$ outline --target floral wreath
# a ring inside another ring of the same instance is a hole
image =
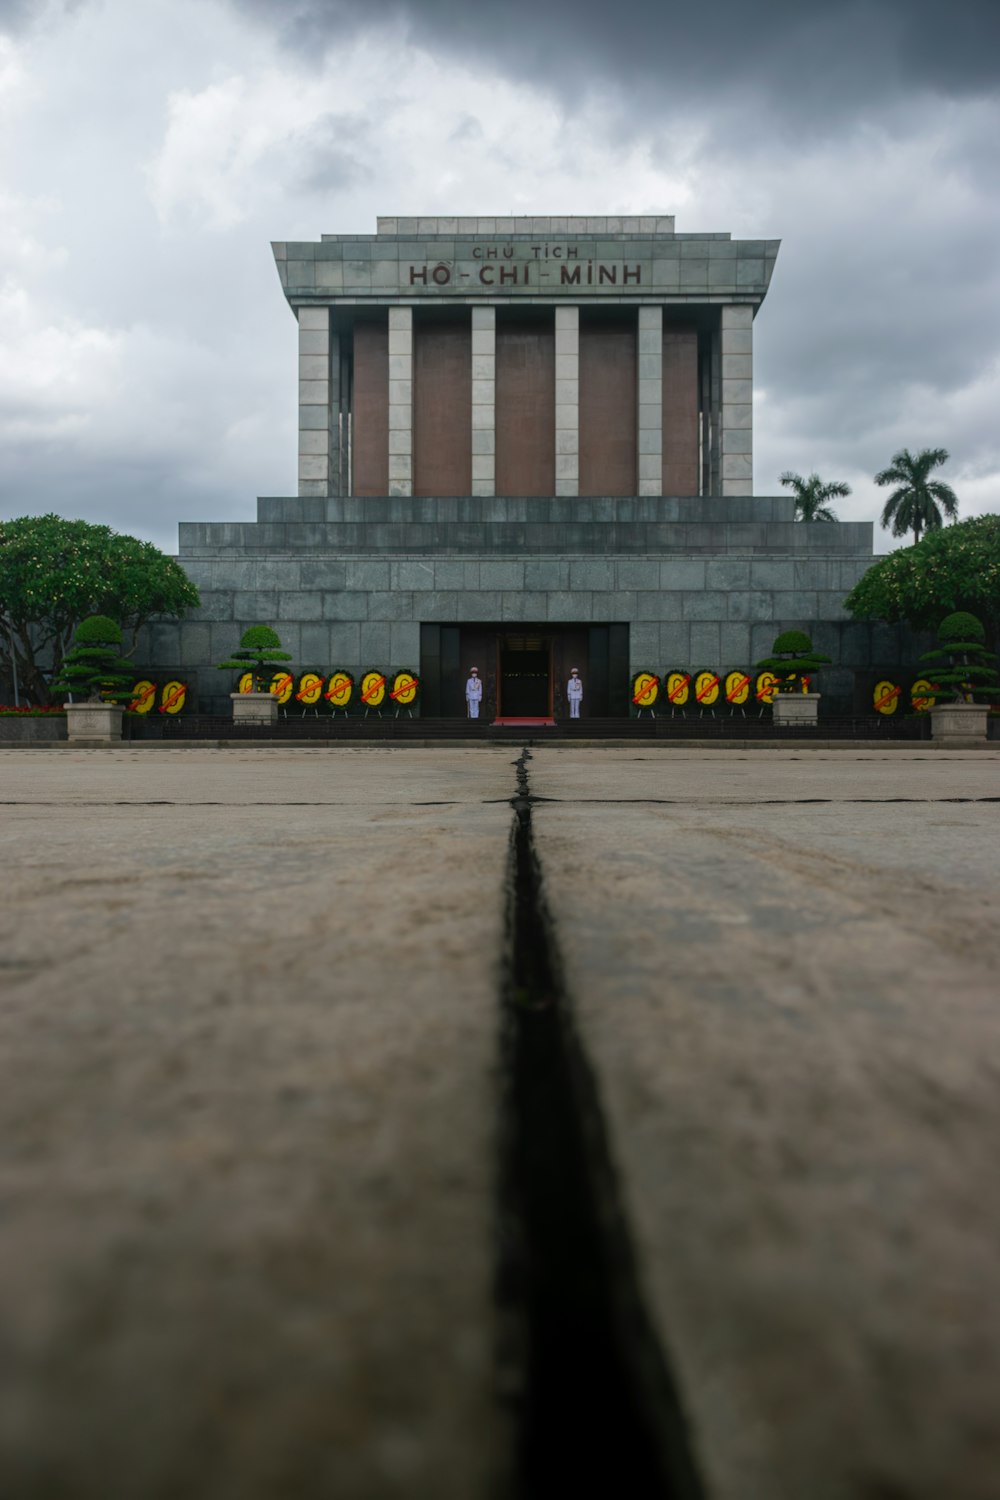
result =
[[[359,684],[359,706],[366,710],[380,710],[385,702],[388,689],[388,673],[380,669],[370,668],[363,671]]]
[[[723,675],[721,671],[716,672],[708,667],[697,672],[693,676],[692,686],[694,691],[694,705],[699,708],[711,708],[716,704],[722,691]]]
[[[666,700],[671,709],[682,708],[686,706],[691,696],[694,679],[693,674],[680,668],[675,668],[665,671],[663,678],[663,689]]]
[[[355,687],[355,679],[353,674],[345,668],[335,668],[329,673],[322,697],[334,712],[347,712],[353,699]],[[338,698],[346,686],[346,695],[343,702],[334,702],[335,693]]]
[[[297,687],[293,695],[293,701],[304,709],[317,707],[323,695],[325,679],[323,674],[315,670],[305,670],[299,674]]]
[[[187,684],[178,680],[171,680],[163,686],[160,696],[161,700],[158,710],[159,714],[175,715],[180,713],[185,706],[187,693]]]
[[[284,707],[291,700],[295,681],[294,674],[286,668],[280,667],[273,672],[271,677],[268,690],[277,701],[280,706]]]
[[[392,675],[391,686],[388,695],[390,701],[394,703],[396,707],[411,709],[419,699],[421,683],[418,673],[412,669],[404,668],[395,671]]]
[[[631,680],[631,705],[640,710],[651,709],[658,700],[660,688],[660,677],[650,669],[641,669],[634,673]]]
[[[147,678],[142,678],[133,683],[131,700],[126,706],[128,712],[143,716],[150,714],[155,705],[158,690],[157,685],[154,681]]]

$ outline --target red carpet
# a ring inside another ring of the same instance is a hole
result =
[[[496,726],[531,727],[555,727],[555,720],[551,717],[506,717],[497,717],[492,723]]]

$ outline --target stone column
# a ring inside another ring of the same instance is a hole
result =
[[[473,496],[493,497],[495,491],[496,413],[495,409],[496,375],[496,312],[494,307],[473,307],[471,313],[472,365],[472,430],[471,487]]]
[[[711,369],[715,356],[717,337],[713,334],[708,358],[701,362],[699,396],[701,412],[700,440],[700,493],[703,497],[715,495],[712,447],[715,430],[716,409],[713,396]]]
[[[413,492],[413,317],[411,307],[390,307],[388,313],[389,398],[388,409],[388,487],[390,496],[410,496]]]
[[[565,307],[557,306],[555,310],[555,380],[556,386],[555,409],[555,492],[557,496],[577,496],[579,492],[579,309],[575,306]]]
[[[330,491],[330,347],[329,311],[326,307],[303,307],[298,309],[299,341],[299,420],[298,495],[303,496],[326,496]]]
[[[660,495],[663,488],[663,387],[662,382],[663,330],[662,307],[639,306],[638,311],[638,394],[637,481],[639,495]]]
[[[721,489],[724,496],[753,495],[752,444],[752,330],[753,308],[748,305],[725,305],[721,313]]]

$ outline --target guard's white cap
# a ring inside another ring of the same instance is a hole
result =
[[[578,673],[578,669],[574,666],[571,670],[571,674],[576,674]]]
[[[472,673],[476,673],[478,672],[478,668],[474,666],[470,668],[470,672]]]

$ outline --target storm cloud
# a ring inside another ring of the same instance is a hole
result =
[[[493,68],[572,98],[602,86],[629,98],[635,115],[696,104],[711,112],[730,96],[767,105],[775,113],[812,126],[836,124],[923,91],[947,97],[976,96],[991,92],[1000,78],[1000,8],[991,0],[960,0],[945,6],[937,0],[832,0],[811,4],[798,0],[716,0],[700,7],[681,0],[633,0],[617,5],[600,0],[510,0],[470,4],[468,0],[296,0],[276,7],[267,0],[234,0],[276,30],[285,44],[309,56],[373,26],[402,27],[414,44]]]
[[[278,287],[268,241],[373,230],[376,213],[676,213],[678,229],[782,239],[781,256],[755,331],[757,493],[773,493],[785,468],[848,480],[855,493],[837,508],[848,519],[874,518],[884,498],[870,479],[898,447],[946,446],[963,515],[1000,507],[1000,192],[1000,7],[991,1],[857,0],[828,5],[722,0],[701,9],[654,0],[469,3],[465,0],[107,0],[0,0],[0,505],[3,515],[52,510],[106,521],[174,548],[178,519],[252,517],[255,494],[292,492],[295,466],[295,324]]]

